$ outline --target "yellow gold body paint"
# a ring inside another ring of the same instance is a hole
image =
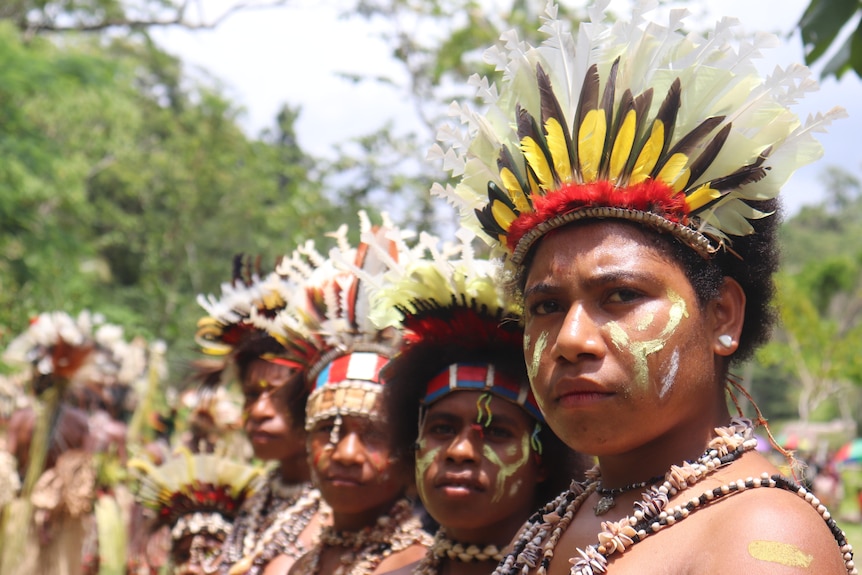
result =
[[[437,447],[429,451],[425,452],[425,442],[424,438],[419,438],[418,443],[418,452],[423,454],[416,457],[415,477],[417,489],[421,498],[427,501],[427,494],[425,488],[424,477],[425,473],[434,461],[441,448]]]
[[[487,444],[483,445],[483,456],[499,468],[496,480],[495,491],[491,501],[495,503],[501,499],[505,492],[505,485],[507,480],[511,476],[522,466],[527,463],[530,451],[529,439],[529,435],[525,433],[522,438],[521,447],[521,458],[510,464],[504,464],[496,452]]]
[[[748,545],[748,551],[752,558],[791,567],[797,567],[808,568],[814,557],[805,553],[795,545],[773,541],[759,540],[753,540]]]
[[[531,383],[534,381],[539,369],[540,360],[548,341],[548,333],[543,331],[539,336],[534,347],[530,364],[529,363],[528,376]]]

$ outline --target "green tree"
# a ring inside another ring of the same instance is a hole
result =
[[[179,60],[134,37],[105,42],[95,37],[68,36],[60,47],[41,37],[25,40],[13,26],[0,26],[0,146],[5,160],[0,167],[0,192],[5,197],[0,213],[0,300],[0,322],[7,337],[20,331],[30,316],[46,309],[97,310],[133,332],[163,338],[171,345],[172,360],[194,354],[191,338],[196,321],[203,312],[195,303],[196,293],[217,291],[220,283],[230,278],[232,256],[238,251],[261,256],[264,267],[273,265],[277,257],[305,238],[318,236],[336,226],[336,210],[322,198],[315,162],[298,147],[293,130],[298,111],[286,106],[273,130],[260,139],[245,137],[236,120],[238,111],[213,85],[188,79]]]
[[[28,35],[57,32],[90,32],[106,30],[110,28],[145,29],[157,26],[181,26],[194,29],[213,28],[233,13],[243,10],[269,8],[286,4],[288,0],[256,0],[236,1],[221,5],[217,11],[212,10],[212,3],[205,7],[203,3],[184,0],[5,0],[0,7],[0,19],[8,20]]]
[[[862,341],[860,321],[862,266],[862,254],[858,250],[862,236],[862,195],[859,181],[839,168],[828,168],[824,173],[825,199],[819,204],[805,207],[781,227],[783,266],[777,280],[779,290],[777,301],[781,322],[775,338],[758,356],[762,364],[773,372],[768,379],[789,382],[781,387],[788,401],[796,405],[794,409],[803,420],[837,416],[850,421],[859,410],[847,399],[848,386],[862,383],[858,354]],[[755,385],[755,395],[763,396],[765,381],[759,375]],[[769,392],[775,401],[774,389]]]

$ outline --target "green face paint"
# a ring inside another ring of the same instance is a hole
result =
[[[748,551],[751,557],[760,560],[779,564],[790,567],[797,567],[808,568],[814,557],[807,554],[794,545],[772,541],[756,540],[748,543]]]
[[[505,488],[508,478],[515,474],[520,468],[527,463],[530,451],[529,439],[529,435],[525,433],[522,437],[521,446],[521,457],[516,461],[510,464],[503,463],[497,453],[487,444],[483,445],[483,456],[500,469],[497,475],[494,494],[491,502],[496,503],[501,499],[505,492]]]
[[[415,471],[415,482],[420,496],[423,500],[427,500],[427,493],[425,487],[424,477],[426,472],[434,461],[441,448],[438,447],[426,452],[425,448],[426,444],[425,439],[420,437],[418,441],[418,446]]]
[[[631,353],[635,363],[635,381],[641,387],[645,387],[649,384],[648,356],[663,349],[667,341],[677,328],[683,317],[689,316],[685,302],[680,296],[668,288],[667,295],[672,303],[669,312],[668,322],[662,331],[656,339],[641,341],[632,341],[627,331],[616,322],[609,322],[607,326],[611,340],[618,350]],[[642,332],[648,325],[642,319],[636,328]],[[650,322],[653,316],[650,314]],[[644,329],[640,329],[643,324]]]

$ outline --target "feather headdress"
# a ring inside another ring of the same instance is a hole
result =
[[[441,251],[429,242],[426,256],[406,262],[387,275],[387,284],[374,294],[372,318],[380,325],[395,325],[404,330],[404,346],[383,370],[393,385],[423,385],[422,405],[429,405],[452,391],[462,389],[488,392],[522,406],[535,420],[544,421],[530,388],[522,358],[523,334],[518,305],[505,294],[496,278],[499,268],[496,263],[476,258],[470,243],[474,235],[463,229],[458,232],[460,243],[451,249],[447,246]],[[511,358],[517,358],[515,371],[497,369],[498,364],[511,364]]]
[[[123,327],[105,322],[104,316],[84,310],[74,318],[65,312],[59,311],[41,313],[31,321],[28,329],[13,340],[3,354],[4,361],[14,364],[32,366],[34,378],[41,379],[43,385],[52,380],[52,385],[84,384],[96,386],[106,386],[115,385],[132,387],[140,383],[147,373],[147,351],[145,343],[141,340],[126,341]]]
[[[273,272],[265,277],[261,277],[259,261],[253,263],[239,255],[234,258],[232,281],[221,284],[221,297],[198,295],[197,302],[209,314],[198,321],[195,340],[206,355],[223,356],[230,354],[245,337],[260,330],[250,320],[253,312],[259,315],[273,317],[287,305],[283,297],[285,292],[279,285],[281,278]]]
[[[582,218],[619,218],[636,221],[677,237],[706,258],[730,243],[731,237],[752,234],[751,220],[769,216],[750,203],[774,198],[795,169],[820,157],[821,148],[812,135],[845,113],[839,109],[801,121],[788,107],[817,85],[803,65],[777,70],[768,78],[761,78],[752,61],[774,40],[769,34],[734,43],[733,20],[723,19],[707,37],[682,33],[683,10],[671,10],[667,26],[648,21],[645,15],[656,3],[642,2],[634,8],[630,21],[609,21],[605,2],[598,2],[575,36],[557,16],[557,6],[549,1],[542,30],[548,37],[538,48],[521,41],[514,31],[502,35],[503,46],[486,51],[486,59],[504,73],[501,89],[478,77],[470,79],[489,108],[483,116],[466,105],[453,104],[452,115],[460,117],[463,128],[444,128],[430,157],[442,158],[445,169],[462,179],[454,188],[435,185],[431,192],[443,196],[460,209],[465,225],[488,235],[519,266],[535,241],[551,229]]]
[[[176,540],[190,534],[204,532],[224,539],[231,529],[231,525],[245,499],[258,489],[264,477],[259,469],[245,465],[215,454],[194,454],[184,449],[161,465],[156,466],[146,460],[134,459],[129,462],[129,467],[139,473],[139,487],[135,497],[145,506],[156,512],[156,526],[166,525],[170,527],[172,538]]]
[[[400,332],[390,327],[380,329],[371,322],[369,297],[382,275],[395,265],[409,249],[405,241],[407,234],[397,229],[383,213],[383,226],[373,226],[365,212],[360,212],[360,245],[352,247],[347,238],[347,225],[332,234],[337,243],[327,257],[321,256],[310,241],[294,251],[291,257],[283,259],[277,271],[289,281],[300,286],[301,295],[271,320],[256,316],[255,322],[283,344],[287,350],[285,357],[304,370],[311,392],[307,405],[306,427],[310,429],[319,420],[346,415],[376,416],[376,405],[382,382],[379,375],[380,369],[397,350],[400,344]]]

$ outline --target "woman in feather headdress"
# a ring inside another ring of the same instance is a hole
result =
[[[480,230],[504,257],[525,309],[524,354],[537,402],[551,428],[572,448],[598,457],[597,466],[528,521],[495,573],[591,575],[595,573],[857,573],[846,537],[819,501],[754,450],[753,423],[742,416],[731,418],[725,393],[745,393],[729,371],[731,364],[746,360],[767,337],[771,323],[772,275],[776,269],[777,193],[795,168],[816,158],[821,149],[811,135],[843,112],[814,116],[803,124],[788,107],[815,85],[803,67],[780,70],[762,79],[751,60],[771,40],[764,35],[740,41],[728,19],[704,37],[683,31],[683,10],[670,10],[667,25],[657,23],[646,2],[637,3],[629,19],[609,21],[602,1],[590,9],[590,17],[574,36],[550,2],[542,30],[549,38],[536,48],[509,34],[486,57],[505,73],[500,89],[478,79],[475,84],[489,105],[485,116],[459,106],[466,131],[442,130],[450,146],[437,149],[447,166],[464,176],[454,188],[434,188],[460,207],[464,224]]]
[[[375,296],[373,319],[383,325],[396,324],[406,332],[403,350],[383,369],[387,382],[385,400],[391,423],[390,436],[397,453],[414,463],[417,488],[426,510],[441,525],[424,559],[400,570],[398,574],[443,575],[488,574],[499,562],[503,550],[529,515],[540,505],[566,488],[573,478],[582,478],[588,461],[567,448],[545,424],[530,388],[522,353],[523,333],[518,307],[505,296],[495,277],[499,267],[490,261],[475,259],[468,240],[452,249],[431,252],[424,258],[402,263]]]
[[[101,316],[84,311],[74,318],[63,312],[45,312],[34,318],[27,330],[10,343],[4,354],[5,362],[28,367],[27,378],[34,396],[34,407],[16,411],[10,419],[8,448],[17,459],[22,480],[21,499],[10,507],[5,517],[2,568],[12,572],[83,573],[86,563],[97,562],[100,553],[104,563],[110,563],[110,542],[104,536],[100,521],[107,516],[116,519],[120,513],[113,493],[106,492],[112,485],[98,482],[99,472],[111,466],[114,455],[124,453],[126,437],[122,434],[111,441],[112,453],[98,441],[100,429],[93,425],[88,406],[80,402],[90,388],[99,394],[108,380],[117,384],[116,370],[126,358],[116,350],[125,343],[119,326],[107,324]],[[122,541],[125,535],[125,525],[111,535]],[[116,559],[122,564],[123,556]]]
[[[235,575],[255,575],[266,572],[283,572],[310,547],[320,524],[320,495],[310,482],[310,474],[305,455],[305,405],[309,392],[301,365],[285,357],[285,347],[253,322],[255,317],[271,318],[291,303],[291,299],[302,295],[301,288],[288,284],[275,272],[262,278],[257,267],[237,256],[234,265],[233,282],[223,284],[220,298],[199,296],[198,301],[209,313],[199,321],[196,340],[207,355],[222,359],[214,370],[208,362],[202,371],[205,387],[212,388],[232,376],[240,383],[243,399],[243,428],[250,441],[256,458],[277,463],[268,473],[262,487],[245,502],[223,547],[220,559],[220,573]]]
[[[232,524],[243,503],[261,484],[260,470],[214,454],[193,454],[186,449],[182,450],[157,467],[142,459],[131,460],[128,465],[138,473],[137,499],[154,514],[151,521],[151,530],[168,529],[170,534],[169,572],[175,575],[202,575],[216,573],[221,546],[232,529]]]
[[[269,331],[294,351],[293,357],[308,366],[305,377],[314,388],[307,403],[308,456],[313,480],[331,510],[331,523],[321,530],[317,544],[291,568],[291,575],[368,575],[387,572],[420,558],[430,540],[414,510],[414,503],[405,496],[412,483],[409,466],[390,450],[385,433],[385,414],[379,401],[385,384],[379,371],[400,346],[400,331],[376,328],[369,320],[369,297],[375,282],[409,249],[400,232],[385,219],[382,227],[372,226],[364,211],[360,213],[362,242],[355,248],[347,242],[345,225],[336,234],[337,245],[325,259],[308,243],[282,262],[278,272],[298,279],[314,305],[303,310],[288,308],[270,322]]]

